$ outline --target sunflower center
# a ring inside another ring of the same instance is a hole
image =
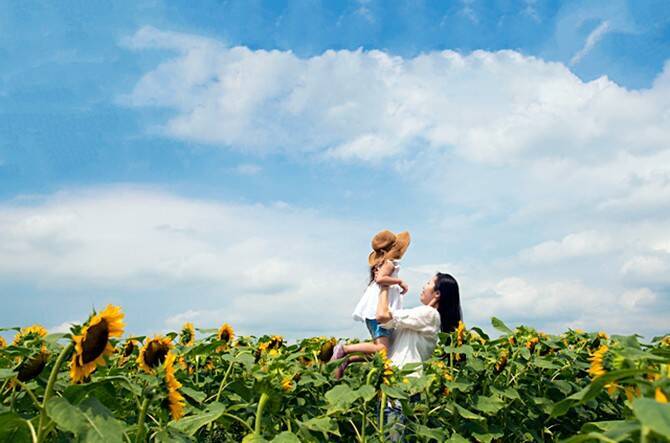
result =
[[[47,354],[41,353],[23,362],[19,367],[18,372],[17,379],[22,382],[26,382],[35,378],[41,373],[45,366],[47,361]]]
[[[148,366],[152,368],[157,366],[162,363],[165,359],[168,351],[168,347],[158,342],[153,341],[148,344],[147,350],[145,351],[144,358],[145,362]]]
[[[131,341],[125,345],[123,356],[126,357],[130,356],[132,353],[135,347],[134,343]]]
[[[107,321],[103,318],[100,322],[92,326],[87,329],[86,335],[82,341],[82,361],[84,365],[97,359],[104,351],[108,343],[109,329]]]

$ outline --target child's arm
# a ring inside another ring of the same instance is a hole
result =
[[[375,280],[380,286],[400,285],[402,289],[402,294],[404,294],[408,291],[408,287],[405,282],[401,279],[392,277],[391,274],[393,273],[394,267],[393,262],[387,260],[376,273]]]

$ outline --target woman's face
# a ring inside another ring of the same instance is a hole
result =
[[[425,305],[429,305],[439,294],[435,291],[435,284],[437,277],[436,275],[423,285],[422,291],[420,295],[420,299],[421,303]]]

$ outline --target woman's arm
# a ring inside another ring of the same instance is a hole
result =
[[[393,318],[391,313],[389,309],[388,296],[388,287],[384,285],[381,289],[378,299],[377,309],[376,314],[376,319],[380,324],[385,323],[389,321]]]

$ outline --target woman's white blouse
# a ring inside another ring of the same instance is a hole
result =
[[[431,357],[437,343],[437,338],[441,324],[439,313],[436,309],[422,304],[416,308],[391,310],[392,319],[380,326],[389,329],[394,329],[391,341],[389,358],[395,366],[400,368],[409,363],[420,363]],[[414,372],[408,375],[419,376],[422,371],[420,367]]]

